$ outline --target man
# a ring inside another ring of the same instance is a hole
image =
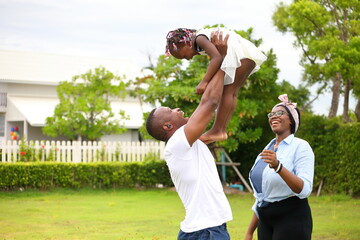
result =
[[[202,96],[200,103],[190,118],[185,118],[183,113],[179,108],[173,109],[162,107],[152,110],[146,122],[146,127],[149,134],[155,138],[166,142],[165,152],[164,154],[171,176],[173,182],[186,211],[185,219],[181,222],[180,229],[178,236],[178,240],[189,239],[203,239],[226,240],[230,239],[225,223],[233,219],[231,209],[222,187],[213,157],[207,146],[199,139],[204,132],[220,102],[224,83],[224,72],[220,69],[210,82]],[[223,58],[226,55],[228,35],[222,40],[222,33],[214,33],[211,38],[212,42],[216,45]]]

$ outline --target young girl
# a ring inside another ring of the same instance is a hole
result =
[[[166,51],[165,56],[173,55],[175,58],[191,60],[196,55],[209,55],[210,61],[206,74],[196,88],[196,94],[202,94],[208,84],[212,79],[217,71],[220,69],[225,73],[224,80],[224,87],[222,97],[216,116],[215,122],[211,129],[202,135],[201,140],[207,144],[215,141],[226,140],[227,138],[226,128],[235,109],[237,100],[237,95],[239,90],[244,84],[246,79],[253,73],[259,70],[262,63],[266,60],[266,56],[252,43],[236,33],[225,28],[210,28],[197,30],[181,28],[168,32],[167,38]],[[224,34],[224,36],[229,35],[227,46],[228,46],[227,53],[224,60],[210,39],[211,33],[217,31]]]

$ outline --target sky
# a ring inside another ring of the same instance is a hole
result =
[[[149,65],[149,55],[153,61],[160,55],[164,53],[165,45],[165,37],[168,31],[181,27],[199,29],[206,25],[223,24],[230,29],[243,30],[253,27],[253,37],[264,39],[260,49],[266,52],[272,48],[277,56],[277,66],[280,70],[279,80],[286,80],[295,86],[301,85],[302,68],[299,64],[301,51],[293,47],[294,37],[289,34],[282,34],[273,26],[271,17],[276,7],[281,1],[277,0],[194,0],[53,0],[0,0],[0,49],[49,53],[83,56],[90,56],[120,59],[127,59],[133,61],[141,67]],[[327,115],[330,106],[331,92],[323,95],[313,103],[314,113]],[[351,98],[350,109],[354,109],[355,101]],[[338,114],[342,114],[342,102],[341,100]],[[292,0],[282,0],[288,5]],[[311,91],[315,93],[316,87],[312,87]]]

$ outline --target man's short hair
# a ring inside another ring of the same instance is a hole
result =
[[[154,114],[157,108],[156,108],[152,110],[148,116],[146,122],[146,129],[149,134],[154,138],[161,141],[166,141],[166,135],[167,133],[163,130],[162,126],[163,124],[161,121],[157,120]]]

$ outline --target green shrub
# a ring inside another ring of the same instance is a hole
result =
[[[104,162],[94,163],[61,163],[51,162],[11,163],[0,163],[0,190],[10,190],[22,188],[26,188],[45,189],[57,187],[72,188],[110,188],[133,187],[155,187],[157,183],[166,186],[172,186],[172,184],[166,163],[165,161],[157,161],[151,160],[151,161],[128,163],[113,162],[109,163]]]
[[[329,119],[323,116],[309,115],[304,115],[297,136],[306,140],[307,140],[313,149],[315,156],[315,168],[314,189],[317,188],[322,180],[324,182],[323,191],[329,193],[343,193],[353,195],[360,195],[360,162],[357,158],[360,151],[360,123],[348,123],[344,124],[339,118],[333,118]]]

